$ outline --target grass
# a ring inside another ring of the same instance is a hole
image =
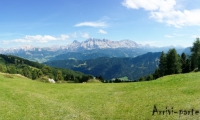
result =
[[[51,119],[58,120],[102,120],[106,119],[111,120],[119,119],[120,120],[153,120],[151,119],[159,120],[164,119],[168,120],[177,119],[184,120],[189,119],[190,120],[200,119],[200,113],[197,115],[185,115],[181,114],[165,115],[152,115],[152,111],[155,104],[158,110],[165,110],[167,106],[171,108],[172,106],[174,111],[195,109],[196,110],[200,110],[200,73],[190,73],[188,74],[172,75],[164,77],[154,81],[147,82],[125,83],[110,83],[104,84],[100,83],[92,84],[75,84],[71,83],[59,84],[44,83],[30,80],[21,76],[13,75],[6,76],[5,74],[0,74],[0,119],[5,120],[3,119],[9,120],[18,119],[23,120],[30,119],[47,120]]]

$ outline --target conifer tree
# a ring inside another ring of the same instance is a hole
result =
[[[182,67],[180,56],[177,54],[176,49],[172,48],[174,49],[170,49],[166,55],[166,75],[174,74],[178,74],[182,72],[181,65]]]
[[[56,78],[56,82],[57,81],[63,80],[62,72],[59,70],[58,70]]]
[[[35,71],[34,69],[32,72],[32,79],[34,80],[38,78],[37,73],[36,69]]]
[[[187,73],[188,72],[187,69],[187,62],[186,64],[187,60],[186,55],[187,54],[183,53],[181,55],[181,60],[182,68],[181,66],[182,70],[182,73]]]
[[[151,74],[147,76],[146,77],[147,82],[148,81],[153,80],[153,75]]]
[[[186,70],[185,68],[186,73],[190,72],[191,70],[191,60],[188,58],[186,61]]]
[[[3,72],[3,67],[0,63],[0,72]]]
[[[157,68],[154,73],[153,76],[154,79],[156,79],[160,77],[161,77],[160,74],[160,70],[161,69]]]
[[[160,76],[164,76],[166,71],[166,56],[164,52],[163,51],[160,57],[159,67],[160,75]]]
[[[195,42],[194,42],[192,47],[191,48],[191,54],[192,52],[191,57],[191,61],[192,67],[191,65],[192,70],[198,67],[199,70],[200,68],[200,39],[198,38],[197,37]]]

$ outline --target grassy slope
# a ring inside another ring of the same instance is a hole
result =
[[[167,76],[155,81],[147,82],[130,83],[116,84],[68,84],[51,84],[45,83],[29,80],[23,77],[18,76],[14,76],[14,78],[8,78],[3,75],[5,74],[0,74],[0,119],[41,119],[45,120],[54,119],[95,119],[131,119],[135,120],[150,119],[179,119],[179,116],[178,114],[170,115],[165,116],[159,115],[152,116],[153,105],[157,105],[158,110],[159,109],[165,110],[166,106],[174,107],[174,110],[177,111],[180,109],[184,109],[189,110],[193,108],[200,110],[200,73],[192,73],[188,74],[176,75]],[[200,114],[192,116],[181,115],[180,119],[194,119],[200,118]]]

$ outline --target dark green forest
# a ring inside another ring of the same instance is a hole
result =
[[[85,82],[89,79],[93,78],[93,76],[91,75],[86,75],[80,72],[73,71],[68,69],[55,68],[48,66],[35,62],[30,61],[22,58],[10,55],[8,55],[0,54],[0,72],[2,72],[12,74],[20,74],[31,79],[36,80],[36,79],[43,80],[47,80],[48,78],[52,78],[56,81],[66,81],[81,82]]]
[[[161,54],[160,52],[156,53],[152,53],[150,52],[143,55],[135,57],[136,58],[124,58],[112,57],[114,58],[102,57],[93,59],[85,60],[72,60],[74,59],[68,60],[62,60],[50,61],[43,64],[45,64],[54,67],[64,68],[71,69],[76,71],[80,71],[86,74],[91,74],[95,76],[103,76],[106,80],[110,80],[114,78],[128,77],[129,80],[133,81],[143,76],[153,73],[154,71],[158,66],[159,62],[159,58]]]

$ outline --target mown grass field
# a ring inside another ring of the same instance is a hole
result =
[[[56,84],[44,83],[36,81],[33,81],[23,77],[14,75],[11,77],[0,74],[0,119],[5,120],[12,120],[16,119],[25,120],[29,119],[38,120],[87,120],[117,120],[115,119],[124,120],[151,120],[153,119],[158,120],[165,119],[169,120],[178,119],[184,120],[189,119],[193,120],[200,119],[200,114],[186,115],[177,113],[172,115],[152,115],[154,104],[160,110],[165,110],[166,106],[173,107],[173,110],[179,112],[180,109],[185,110],[200,110],[200,73],[191,73],[185,74],[167,76],[154,81],[148,82],[126,83],[107,83],[109,84],[97,83],[73,84],[74,83]]]

